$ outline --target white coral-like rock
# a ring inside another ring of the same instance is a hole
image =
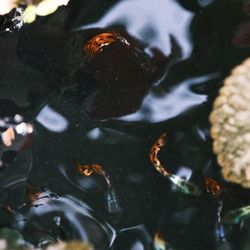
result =
[[[214,140],[213,147],[214,152],[216,153],[218,162],[222,168],[222,173],[225,179],[228,181],[240,184],[244,187],[250,188],[250,59],[248,59],[240,65],[234,68],[230,76],[224,80],[224,86],[220,89],[219,94],[214,103],[213,111],[210,116],[210,121],[212,125],[211,130],[211,135]]]
[[[36,4],[28,5],[28,6],[24,12],[24,21],[25,23],[29,23],[33,22],[36,18],[36,15],[41,16],[45,16],[50,14],[56,11],[59,6],[66,5],[68,4],[69,0],[42,0],[41,2],[35,5]]]

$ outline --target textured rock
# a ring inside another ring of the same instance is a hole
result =
[[[218,162],[222,168],[222,173],[225,179],[228,181],[240,184],[244,187],[250,188],[250,59],[248,59],[240,65],[234,68],[231,74],[224,82],[224,86],[220,89],[219,94],[214,103],[213,111],[210,116],[210,121],[212,125],[211,130],[211,135],[214,140],[213,145],[213,149],[217,156]]]
[[[49,247],[45,249],[48,250],[93,250],[92,246],[82,242],[78,241],[73,241],[71,242],[67,242],[69,243],[63,242],[61,242],[55,245],[51,246],[49,246]]]

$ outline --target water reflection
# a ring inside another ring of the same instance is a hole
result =
[[[101,142],[103,143],[104,142],[107,144],[115,144],[122,140],[127,142],[128,141],[136,142],[136,138],[126,133],[121,132],[121,131],[109,128],[101,127],[99,128],[95,128],[91,130],[86,133],[86,138],[87,138],[92,141]]]
[[[112,250],[150,250],[151,248],[152,239],[145,225],[139,225],[132,227],[123,229],[119,232],[117,237],[112,248]]]
[[[200,6],[205,7],[206,7],[215,1],[213,0],[197,0]]]
[[[13,163],[12,161],[11,167],[5,168],[1,173],[0,177],[1,183],[0,188],[1,186],[1,191],[6,194],[4,189],[7,189],[20,183],[22,183],[27,180],[28,173],[29,173],[32,167],[32,151],[30,150],[25,150],[27,151],[18,154]]]
[[[196,77],[185,80],[174,87],[168,91],[164,91],[163,89],[156,89],[162,93],[160,94],[153,90],[145,97],[141,107],[138,111],[133,114],[121,117],[120,119],[124,121],[137,121],[160,122],[175,117],[190,109],[206,102],[208,96],[205,94],[198,94],[192,91],[193,86],[205,83],[211,80],[219,77],[219,73],[212,73],[207,75],[203,76]]]
[[[151,49],[156,48],[163,52],[165,55],[169,55],[171,51],[171,37],[175,38],[182,50],[183,58],[187,58],[192,52],[192,44],[190,41],[189,27],[193,17],[193,13],[188,11],[183,8],[176,2],[172,0],[146,0],[148,1],[140,0],[135,1],[133,0],[125,0],[119,2],[113,7],[96,23],[85,25],[81,27],[83,29],[95,27],[106,27],[112,25],[124,25],[129,34],[148,44],[147,52],[150,53]]]
[[[42,125],[49,130],[53,132],[61,132],[65,131],[68,127],[68,121],[63,116],[53,109],[47,105],[46,105],[39,113],[36,118],[37,121]]]
[[[83,103],[83,107],[90,116],[96,119],[106,119],[120,116],[131,113],[138,109],[144,96],[145,96],[149,89],[164,73],[166,68],[171,62],[175,53],[171,53],[172,58],[170,59],[165,56],[159,51],[155,51],[151,58],[144,50],[143,41],[136,41],[136,39],[122,29],[118,29],[113,32],[108,31],[113,28],[108,27],[106,30],[94,29],[84,30],[80,32],[81,36],[87,36],[88,33],[95,33],[98,35],[91,36],[84,48],[86,58],[83,66],[78,73],[82,76],[81,86],[86,89],[87,86],[96,86],[92,93],[85,92],[85,96],[80,97]],[[128,96],[131,101],[128,102]]]
[[[108,249],[112,244],[116,235],[115,230],[107,223],[99,218],[91,208],[86,204],[70,196],[67,196],[56,199],[50,200],[44,205],[37,207],[32,207],[26,215],[27,222],[25,224],[23,230],[25,236],[28,237],[31,242],[35,242],[37,246],[40,241],[48,236],[54,238],[67,237],[61,240],[79,239],[86,242],[90,242],[95,245],[95,249],[102,250]],[[60,218],[58,221],[58,215]]]
[[[30,88],[30,84],[34,83],[36,90],[40,83],[22,73],[30,70],[23,62],[19,71],[14,67],[15,75],[24,75],[23,80],[13,76],[13,63],[6,54],[2,69],[7,61],[12,63],[5,75],[11,75],[8,81],[3,81],[8,86],[24,82],[28,84],[19,91],[4,91],[3,96],[27,107],[27,109],[18,109],[9,102],[1,102],[2,111],[12,112],[13,116],[21,111],[29,111],[28,122],[34,125],[32,151],[17,147],[17,157],[10,154],[7,158],[16,159],[6,168],[2,168],[0,173],[1,200],[9,211],[15,210],[11,217],[17,220],[16,224],[9,222],[7,214],[0,213],[2,223],[21,229],[27,240],[41,246],[59,240],[82,239],[94,243],[96,249],[129,250],[151,250],[154,244],[153,239],[155,233],[159,231],[165,241],[160,247],[169,249],[167,242],[175,249],[228,249],[232,242],[246,241],[246,250],[249,245],[249,232],[242,233],[240,237],[234,237],[248,226],[245,218],[243,228],[232,224],[225,226],[225,240],[230,239],[228,244],[224,239],[224,233],[218,219],[218,207],[216,199],[210,199],[204,189],[204,177],[208,175],[216,176],[220,184],[224,184],[212,155],[207,117],[213,96],[221,80],[219,74],[206,72],[225,72],[235,61],[236,52],[227,46],[232,44],[229,35],[232,26],[227,23],[229,1],[196,0],[182,1],[183,6],[198,6],[205,7],[214,2],[209,8],[200,8],[193,20],[193,13],[183,9],[175,0],[160,0],[86,1],[76,0],[75,10],[71,9],[70,24],[64,25],[65,14],[72,5],[40,22],[35,23],[26,30],[25,46],[32,49],[23,52],[28,59],[32,58],[31,67],[37,64],[42,65],[41,70],[49,74],[49,81],[38,72],[33,74],[35,79],[41,81],[41,86],[51,85],[78,84],[83,88],[72,88],[70,93],[49,93],[41,104],[47,104],[41,111],[37,111],[25,98],[20,98],[20,93]],[[172,173],[198,185],[202,190],[200,197],[188,196],[178,191],[172,183],[167,181],[155,171],[148,159],[148,152],[153,142],[166,129],[170,132],[167,147],[162,150],[160,157]],[[114,26],[133,46],[129,49],[121,43],[115,42],[106,46],[99,44],[103,50],[85,64],[84,44],[92,37],[105,32],[111,32]],[[79,175],[75,166],[77,162],[84,164],[100,163],[112,179],[112,188],[108,188],[103,177],[98,175],[86,177]],[[241,199],[248,200],[249,192],[242,194],[237,190],[226,195],[222,215],[249,204],[242,204]],[[170,54],[172,37],[181,48],[184,58],[192,54],[190,58],[170,68],[166,55]],[[46,193],[41,192],[41,196],[31,193],[31,200],[25,200],[24,186],[29,183],[33,183],[42,189],[46,188],[62,196],[57,199],[50,199]],[[103,121],[91,119],[86,113],[87,109],[84,102],[88,98],[98,97],[96,109],[100,117],[112,118],[119,117],[119,121],[111,119]],[[84,16],[85,24],[90,22],[97,17],[104,16],[96,23],[82,26],[82,31],[70,33],[72,23],[78,26]],[[207,113],[202,113],[198,118],[195,114],[196,107],[206,108]],[[152,59],[152,66],[148,71],[144,63],[139,75],[138,66],[145,62],[151,64]],[[155,53],[154,47],[164,54],[160,61],[157,53],[153,56],[147,56]],[[183,119],[182,114],[188,110],[191,114],[191,119]],[[223,247],[215,246],[216,237],[223,241]],[[84,11],[77,17],[80,1]],[[79,73],[79,79],[75,80],[71,73]],[[16,116],[15,123],[21,124],[23,120]],[[148,95],[144,98],[152,84],[156,84]],[[22,134],[23,126],[18,126],[16,131]],[[218,20],[214,17],[214,13],[220,13]],[[0,125],[6,126],[6,121],[0,121]],[[57,36],[57,31],[62,31],[63,35]],[[225,31],[226,37],[220,40],[224,33],[219,31]],[[204,27],[216,27],[208,31]],[[215,79],[218,84],[209,85]],[[141,109],[136,111],[144,99]],[[31,92],[32,99],[38,98]],[[193,50],[191,38],[195,41]],[[108,4],[111,8],[105,13]],[[93,29],[85,29],[88,27],[98,27]],[[79,40],[72,39],[79,35]],[[124,115],[132,112],[136,112],[131,115]],[[117,212],[122,213],[119,218]]]

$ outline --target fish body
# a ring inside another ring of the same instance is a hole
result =
[[[247,206],[232,210],[226,213],[224,217],[223,215],[222,221],[223,223],[230,224],[238,224],[245,220],[246,219],[250,217],[250,205],[248,206]]]
[[[201,195],[201,191],[198,187],[198,186],[193,183],[182,178],[176,175],[171,174],[168,178],[169,178],[170,181],[176,185],[179,190],[183,193],[195,196],[199,196]]]
[[[105,32],[95,36],[87,42],[85,46],[84,45],[84,50],[87,54],[87,55],[91,57],[103,51],[104,47],[108,46],[112,43],[116,42],[120,42],[126,46],[130,46],[130,44],[127,39],[126,39],[116,32]]]

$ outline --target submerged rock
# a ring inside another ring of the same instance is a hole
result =
[[[84,243],[80,241],[74,241],[70,242],[67,243],[65,242],[60,242],[57,244],[50,246],[47,247],[46,250],[94,250],[94,249],[91,245]]]
[[[225,79],[224,85],[220,90],[219,94],[214,103],[214,107],[210,117],[210,121],[212,125],[211,131],[211,135],[214,140],[213,145],[213,149],[217,156],[218,162],[222,168],[223,177],[228,181],[240,184],[244,187],[250,188],[250,108],[249,104],[250,100],[250,59],[246,59],[241,65],[236,67],[232,72],[231,76]]]
[[[32,245],[28,243],[24,240],[22,235],[17,231],[12,229],[5,228],[1,228],[3,229],[0,229],[0,250],[41,250],[41,248],[37,248]],[[93,250],[94,248],[89,244],[85,243],[81,241],[73,241],[67,242],[59,241],[58,243],[47,246],[46,250]]]

